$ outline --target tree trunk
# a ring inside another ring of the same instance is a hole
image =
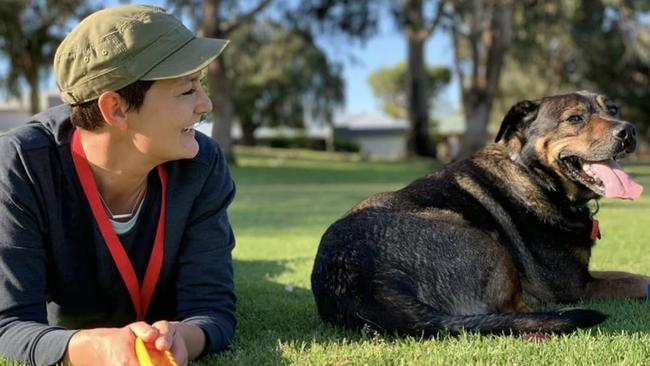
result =
[[[468,93],[463,102],[466,124],[467,128],[464,137],[460,152],[458,158],[466,158],[474,152],[480,149],[484,146],[487,139],[487,122],[488,124],[492,103],[486,97],[485,93],[478,91]]]
[[[29,86],[30,92],[30,101],[29,110],[32,115],[39,113],[41,111],[40,108],[39,76],[38,69],[34,62],[32,57],[26,52],[21,59],[25,77]]]
[[[208,68],[208,74],[210,89],[210,96],[213,106],[213,117],[212,138],[218,142],[222,149],[226,159],[229,163],[234,164],[235,159],[231,134],[231,130],[234,114],[234,103],[223,57],[219,57],[216,61],[211,63]],[[203,17],[202,28],[205,37],[214,38],[224,38],[220,31],[219,16],[220,0],[203,0]]]
[[[487,141],[487,128],[494,100],[496,96],[506,53],[512,39],[514,5],[512,0],[495,0],[490,3],[474,3],[467,14],[473,25],[473,29],[468,39],[472,53],[471,61],[472,67],[472,73],[467,85],[463,87],[462,96],[463,106],[467,127],[460,153],[458,158],[465,158],[484,146]],[[490,17],[488,25],[479,30],[479,24],[485,24],[484,19],[485,15]],[[463,79],[458,59],[456,68],[462,83]],[[457,42],[455,40],[455,47],[459,47]],[[458,58],[458,49],[455,56]]]
[[[242,128],[242,137],[241,142],[243,145],[250,146],[255,146],[256,142],[254,134],[255,131],[257,126],[256,127],[254,123],[248,122],[240,121]]]
[[[408,18],[406,31],[408,42],[408,66],[406,78],[407,102],[407,113],[410,124],[409,133],[407,141],[407,156],[411,157],[415,155],[431,157],[436,157],[436,150],[429,134],[429,108],[427,90],[428,75],[427,75],[424,57],[424,45],[428,35],[424,31],[422,0],[407,0],[405,4]]]
[[[228,162],[234,164],[235,160],[231,130],[234,114],[234,101],[231,93],[230,82],[225,72],[224,58],[218,58],[215,62],[211,63],[208,69],[208,76],[210,80],[210,95],[213,105],[213,119],[212,136],[220,145]]]

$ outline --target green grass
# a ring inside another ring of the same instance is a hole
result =
[[[310,289],[311,267],[321,235],[330,224],[358,202],[372,193],[396,189],[437,167],[436,163],[425,161],[401,163],[364,163],[348,159],[332,159],[309,155],[277,155],[273,157],[248,153],[239,154],[240,165],[231,169],[239,190],[230,211],[230,218],[238,241],[234,254],[239,326],[232,351],[202,360],[197,365],[405,365],[650,365],[650,304],[643,301],[586,302],[581,304],[607,313],[612,316],[598,328],[561,336],[554,336],[544,343],[532,343],[513,336],[494,337],[465,334],[459,337],[440,337],[433,339],[401,338],[379,335],[372,332],[351,332],[323,324],[318,318]],[[634,202],[603,200],[598,217],[603,238],[597,244],[592,255],[592,270],[614,269],[650,274],[650,255],[645,247],[650,241],[650,197],[645,196]],[[650,163],[634,163],[627,166],[650,190]]]
[[[637,365],[650,364],[650,303],[639,301],[588,302],[580,304],[609,313],[611,317],[598,328],[562,336],[553,336],[545,343],[532,343],[513,336],[496,337],[467,334],[457,337],[439,337],[434,339],[399,338],[364,332],[351,332],[323,324],[318,319],[310,288],[310,273],[319,240],[325,229],[353,205],[372,193],[396,189],[436,167],[435,163],[424,161],[401,163],[365,163],[353,161],[329,161],[315,158],[271,157],[245,154],[239,158],[240,165],[231,169],[239,190],[230,213],[238,244],[234,251],[239,323],[233,351],[201,361],[198,365],[264,365],[271,364],[324,365],[457,365],[529,365]],[[603,238],[595,246],[592,258],[592,270],[614,269],[650,274],[650,257],[645,247],[650,240],[650,198],[645,196],[634,202],[602,200],[599,216]],[[650,188],[650,164],[630,163],[628,170],[635,174],[643,184]]]

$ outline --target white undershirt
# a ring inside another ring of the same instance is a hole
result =
[[[109,220],[113,227],[117,235],[121,235],[126,233],[130,231],[135,225],[144,201],[144,197],[140,202],[136,211],[134,215],[127,221],[116,221],[109,218]]]

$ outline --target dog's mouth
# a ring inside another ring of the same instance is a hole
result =
[[[633,200],[639,197],[643,191],[643,187],[633,180],[614,159],[595,161],[589,161],[575,155],[560,157],[560,162],[564,169],[567,176],[572,180],[586,187],[598,195],[613,198],[620,198]]]

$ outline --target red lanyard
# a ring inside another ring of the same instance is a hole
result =
[[[75,168],[83,189],[101,233],[120,274],[128,290],[136,313],[136,317],[138,321],[144,320],[160,275],[164,253],[164,242],[166,215],[167,174],[163,165],[158,165],[158,172],[162,187],[162,201],[155,239],[152,251],[141,288],[134,269],[123,246],[114,230],[102,205],[96,183],[82,146],[79,131],[73,131],[71,150]]]

